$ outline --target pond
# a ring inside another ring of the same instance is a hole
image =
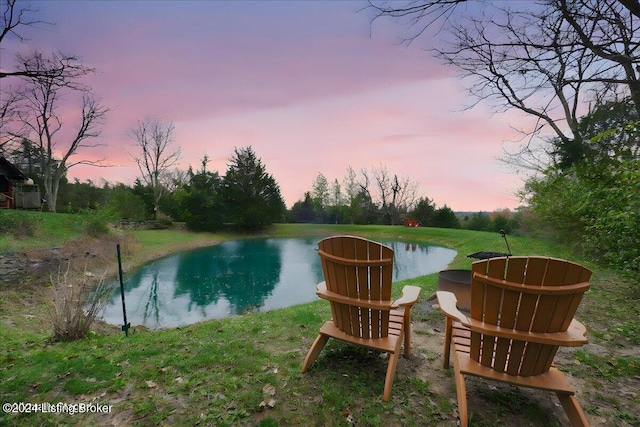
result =
[[[215,318],[226,317],[251,312],[266,311],[316,300],[315,289],[317,283],[323,281],[320,260],[316,250],[319,238],[259,238],[229,241],[219,245],[176,253],[145,264],[129,276],[125,275],[125,298],[128,322],[154,329],[181,326]],[[426,275],[445,269],[455,256],[456,250],[424,244],[397,242],[383,242],[394,250],[394,281]],[[108,324],[123,325],[122,304],[118,281],[115,280],[116,289],[108,303],[103,316]]]

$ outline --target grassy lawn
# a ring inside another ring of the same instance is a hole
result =
[[[133,329],[128,337],[115,328],[100,327],[83,340],[69,343],[49,343],[50,327],[44,302],[49,282],[24,280],[13,285],[0,284],[0,393],[2,403],[80,403],[110,405],[110,413],[58,414],[45,413],[13,414],[0,413],[0,425],[172,425],[331,426],[456,425],[455,392],[450,374],[440,368],[442,317],[428,299],[438,285],[436,274],[393,284],[396,290],[409,283],[423,287],[422,300],[414,313],[415,357],[400,361],[389,403],[381,400],[386,362],[378,354],[330,341],[313,368],[305,376],[300,373],[301,363],[321,324],[331,316],[327,302],[319,301],[269,312],[214,320],[185,327],[150,332],[138,327]],[[640,426],[640,310],[637,278],[604,269],[577,257],[566,247],[541,240],[508,236],[513,254],[554,256],[580,262],[595,271],[591,288],[577,314],[589,329],[590,345],[563,355],[561,366],[580,391],[578,398],[593,425]],[[370,226],[277,225],[265,235],[282,237],[306,235],[355,234],[376,239],[398,238],[447,246],[459,251],[450,268],[468,268],[472,261],[465,254],[481,250],[506,251],[500,234],[458,230]],[[479,426],[520,424],[538,426],[563,425],[564,420],[546,410],[548,404],[532,402],[528,393],[506,389],[480,389],[469,405],[479,398],[471,424]],[[177,230],[129,231],[115,239],[127,242],[125,254],[129,268],[172,251],[210,244],[237,237],[230,234],[196,234]],[[0,236],[0,252],[25,251],[64,245],[82,234],[74,216],[37,214],[41,219],[41,230],[47,230],[52,220],[58,232],[19,241]],[[481,405],[491,409],[483,413]]]
[[[80,215],[58,214],[49,215],[38,212],[27,211],[15,212],[17,211],[0,210],[0,222],[7,222],[9,219],[18,215],[28,218],[29,222],[36,232],[36,237],[31,237],[17,233],[17,235],[5,233],[0,233],[0,253],[37,248],[50,248],[60,246],[82,235],[82,218]]]

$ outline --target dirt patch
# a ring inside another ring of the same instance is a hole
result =
[[[476,425],[498,425],[513,426],[552,425],[567,426],[571,425],[558,400],[554,393],[533,389],[516,387],[494,381],[489,381],[469,376],[466,381],[468,408]],[[617,426],[637,426],[634,420],[626,423],[613,416],[613,412],[626,411],[634,417],[640,412],[637,402],[640,392],[640,378],[621,378],[614,381],[602,379],[582,378],[574,376],[567,372],[577,364],[573,349],[561,348],[554,361],[555,365],[565,373],[592,427],[603,426],[610,426],[615,418]],[[414,356],[411,364],[416,376],[429,384],[429,390],[449,400],[453,407],[457,408],[457,400],[452,361],[450,370],[443,367],[444,321],[435,300],[422,300],[413,310],[413,348]],[[596,354],[623,356],[627,354],[637,354],[637,347],[632,349],[622,347],[614,349],[590,342],[583,349]],[[449,419],[453,424],[456,420],[457,412],[455,408]]]
[[[48,330],[52,328],[49,312],[45,307],[45,303],[52,297],[52,283],[69,268],[70,273],[78,275],[86,274],[98,277],[115,275],[117,271],[117,263],[116,244],[120,243],[128,251],[133,249],[134,243],[122,235],[109,235],[98,239],[89,237],[74,241],[60,248],[30,250],[0,255],[0,290],[3,298],[1,322],[5,325],[32,330]],[[113,333],[114,328],[96,320],[92,328],[95,332],[108,334]]]
[[[117,244],[121,244],[123,252],[132,252],[136,244],[124,235],[109,234],[99,238],[88,237],[81,239],[75,240],[60,248],[35,249],[6,254],[0,254],[0,289],[20,286],[41,285],[62,269],[66,269],[68,263],[75,272],[87,271],[97,274],[114,274],[117,256],[116,249]]]

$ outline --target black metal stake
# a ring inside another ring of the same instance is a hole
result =
[[[504,240],[506,244],[508,252],[508,253],[511,257],[512,254],[507,240],[505,231],[504,230],[500,230],[500,233]]]
[[[125,302],[123,275],[121,257],[121,253],[120,244],[117,244],[117,252],[118,260],[119,276],[122,304],[124,323],[122,329],[128,337],[128,331],[130,327],[130,323],[127,322],[126,307]]]

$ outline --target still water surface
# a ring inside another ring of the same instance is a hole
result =
[[[125,279],[125,299],[127,311],[127,320],[133,325],[143,325],[151,329],[181,326],[215,318],[227,317],[248,312],[265,311],[316,300],[315,285],[323,280],[319,256],[316,251],[318,238],[264,238],[229,241],[219,245],[176,253],[145,264]],[[400,242],[383,242],[394,250],[394,280],[401,280],[429,274],[445,269],[455,256],[457,251],[441,247]],[[118,325],[123,323],[122,303],[118,285],[104,312],[104,320],[108,323]]]

